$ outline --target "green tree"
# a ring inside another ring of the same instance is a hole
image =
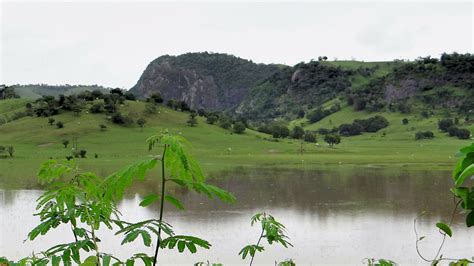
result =
[[[208,116],[206,120],[207,123],[212,125],[216,123],[218,120],[219,119],[217,115],[212,114]]]
[[[6,150],[10,157],[13,157],[14,151],[14,147],[12,146],[7,146]]]
[[[304,134],[305,134],[304,129],[300,126],[296,126],[292,129],[291,133],[291,137],[295,139],[299,139],[303,138]]]
[[[191,112],[188,119],[187,124],[192,127],[196,126],[198,124],[197,117],[196,119],[197,114],[193,112]]]
[[[59,121],[57,122],[56,123],[56,127],[59,129],[63,128],[64,126],[63,122]]]
[[[63,138],[62,143],[64,146],[64,148],[68,148],[67,147],[69,143],[69,140],[65,139],[64,140]]]
[[[328,134],[324,136],[324,141],[330,145],[330,147],[333,147],[341,142],[341,139],[339,135],[333,134]]]
[[[317,141],[315,134],[309,131],[306,131],[304,135],[304,141],[312,143],[316,143]]]
[[[54,118],[50,117],[49,119],[48,117],[48,122],[51,127],[53,124],[54,124],[55,120]]]
[[[141,118],[137,120],[137,124],[139,125],[142,130],[143,130],[144,125],[145,127],[146,121],[146,120],[142,118]]]
[[[242,134],[245,130],[246,128],[244,123],[239,121],[240,122],[236,122],[233,127],[234,132],[238,134]]]

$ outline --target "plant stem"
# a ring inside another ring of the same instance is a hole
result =
[[[264,224],[262,224],[262,229],[261,234],[257,242],[256,246],[258,247],[261,240],[263,236],[264,232]],[[251,259],[250,264],[250,266],[252,266],[252,265],[254,258],[255,254],[254,254]]]
[[[161,240],[161,234],[162,222],[164,207],[164,203],[165,185],[166,181],[165,176],[165,158],[167,146],[165,144],[161,160],[162,172],[162,176],[161,195],[160,206],[159,223],[160,225],[158,229],[158,234],[157,241],[154,258],[153,262],[153,266],[155,266],[157,261],[157,258]]]

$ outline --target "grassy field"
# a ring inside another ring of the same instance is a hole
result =
[[[273,167],[315,169],[351,169],[355,167],[392,167],[416,170],[438,169],[443,170],[451,169],[455,161],[454,155],[460,147],[471,143],[467,141],[449,137],[437,131],[436,118],[426,119],[394,113],[381,113],[390,121],[390,126],[376,133],[366,133],[360,136],[344,138],[336,148],[329,148],[319,136],[317,144],[303,143],[304,153],[301,155],[301,141],[286,139],[275,141],[268,135],[247,129],[243,135],[234,134],[217,126],[207,124],[203,118],[198,118],[199,124],[195,127],[191,127],[186,124],[189,114],[174,111],[165,107],[160,107],[160,113],[155,115],[144,115],[144,102],[127,102],[121,108],[123,112],[128,113],[136,119],[142,117],[148,121],[143,131],[136,124],[132,127],[120,127],[109,122],[104,114],[90,114],[84,113],[79,116],[67,113],[55,116],[56,121],[62,121],[65,126],[61,129],[48,125],[47,118],[25,117],[0,126],[0,145],[13,145],[15,149],[14,158],[0,159],[0,179],[9,179],[16,180],[25,178],[25,187],[30,178],[34,178],[40,164],[50,158],[64,158],[71,153],[70,147],[66,148],[62,145],[62,139],[77,140],[79,149],[87,149],[87,159],[78,159],[78,165],[82,168],[106,175],[121,167],[152,155],[147,150],[145,139],[151,135],[167,129],[174,134],[181,134],[192,143],[191,151],[202,164],[204,170],[208,173],[231,169],[239,166],[248,167]],[[349,106],[343,106],[342,110],[327,117],[318,123],[304,126],[310,131],[322,127],[331,128],[358,118],[364,118],[372,115],[364,112],[352,112]],[[0,116],[18,109],[25,103],[20,100],[0,102]],[[414,141],[414,133],[419,130],[432,130],[436,136],[433,140]],[[402,125],[401,121],[406,116],[410,121],[408,125]],[[100,123],[107,125],[107,130],[102,132],[99,128]],[[306,121],[299,120],[291,124],[295,125]]]

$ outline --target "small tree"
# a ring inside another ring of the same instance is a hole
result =
[[[6,149],[6,150],[10,157],[13,157],[14,151],[14,147],[12,146],[8,146]]]
[[[163,103],[163,99],[160,93],[158,92],[154,93],[148,98],[148,101],[155,104],[159,104]]]
[[[189,120],[188,118],[187,124],[191,126],[192,127],[196,126],[198,123],[197,119],[196,118],[197,114],[193,112],[189,114]]]
[[[225,129],[229,129],[232,125],[231,121],[226,117],[224,116],[219,119],[219,125],[220,127]]]
[[[142,130],[143,130],[144,125],[146,124],[146,120],[142,118],[141,118],[137,120],[137,124],[139,125]]]
[[[82,158],[86,158],[87,151],[83,149],[79,151],[79,156]]]
[[[307,131],[306,133],[305,131],[304,137],[304,141],[314,143],[316,143],[317,139],[316,140],[315,134],[309,131]]]
[[[295,139],[299,139],[303,138],[304,134],[304,129],[300,126],[295,126],[291,132],[291,137]]]
[[[409,122],[410,121],[406,118],[405,117],[402,121],[403,125],[407,125]]]
[[[63,140],[62,141],[63,146],[64,144],[64,148],[68,148],[67,147],[69,143],[69,140],[65,139]]]
[[[333,147],[341,142],[341,139],[339,135],[333,134],[329,134],[324,137],[324,141],[330,145],[330,147]]]
[[[49,125],[52,126],[54,124],[55,120],[54,118],[50,117],[48,120]]]
[[[242,134],[244,132],[246,128],[244,124],[245,123],[240,122],[236,122],[233,127],[234,132],[238,134]]]
[[[453,126],[454,124],[452,119],[448,118],[449,119],[443,119],[438,122],[438,128],[442,131],[446,132],[447,131],[449,127]]]
[[[99,127],[101,131],[106,131],[107,130],[107,126],[104,124],[100,124]]]
[[[64,127],[64,126],[63,122],[59,121],[56,123],[56,127],[59,129]]]
[[[471,135],[470,131],[467,129],[462,128],[457,130],[456,135],[459,139],[470,139],[470,135]]]
[[[219,118],[215,115],[209,115],[207,118],[206,122],[209,124],[213,125],[214,124],[218,121]]]

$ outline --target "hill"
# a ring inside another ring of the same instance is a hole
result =
[[[230,55],[224,54],[203,52],[205,53],[189,53],[177,56],[171,56],[167,55],[159,57],[151,62],[146,68],[135,86],[129,90],[139,98],[146,98],[150,96],[155,92],[159,92],[165,100],[165,102],[172,99],[178,101],[184,101],[192,108],[196,110],[200,108],[218,110],[228,110],[236,107],[246,96],[249,89],[259,81],[268,77],[280,68],[275,65],[256,64],[251,61]]]
[[[242,134],[236,134],[219,126],[206,123],[205,118],[197,116],[198,126],[190,127],[186,122],[189,118],[189,113],[177,111],[164,106],[159,106],[159,113],[151,114],[146,113],[147,103],[138,101],[126,101],[119,106],[119,112],[134,119],[143,118],[147,121],[143,130],[136,124],[124,126],[113,123],[109,116],[102,114],[62,112],[52,117],[57,121],[61,121],[64,125],[63,129],[47,123],[49,118],[26,116],[0,125],[0,146],[13,146],[15,150],[14,158],[0,158],[0,182],[13,186],[28,186],[28,182],[35,182],[35,174],[39,164],[50,158],[62,159],[71,154],[71,143],[66,149],[61,142],[65,139],[77,142],[77,148],[87,150],[86,158],[77,160],[78,165],[83,169],[96,171],[104,175],[125,165],[149,156],[144,140],[149,136],[167,130],[174,134],[181,134],[192,142],[192,152],[202,164],[207,173],[238,167],[260,168],[265,167],[293,167],[349,171],[354,167],[383,167],[397,171],[431,169],[450,169],[455,162],[454,153],[467,142],[451,137],[437,131],[436,118],[425,120],[418,120],[414,117],[409,117],[411,123],[407,126],[400,124],[401,114],[387,114],[390,124],[383,132],[367,133],[353,137],[343,137],[342,142],[334,148],[327,146],[321,134],[317,136],[318,143],[306,143],[292,139],[274,139],[269,135],[248,129]],[[343,106],[340,112],[334,114],[313,125],[307,125],[306,129],[316,129],[315,125],[323,126],[344,122],[351,118],[344,116],[352,113],[350,106]],[[24,100],[14,99],[0,102],[0,117],[14,109],[23,108]],[[435,138],[431,140],[415,141],[411,127],[435,131]],[[105,131],[100,128],[101,124],[106,126]],[[364,111],[357,114],[371,115]]]
[[[106,92],[111,89],[96,85],[57,85],[35,84],[31,84],[29,85],[12,85],[10,86],[21,98],[33,100],[41,98],[43,96],[50,96],[59,97],[59,95],[69,95],[78,94],[85,91],[91,91],[98,90],[102,92]]]

